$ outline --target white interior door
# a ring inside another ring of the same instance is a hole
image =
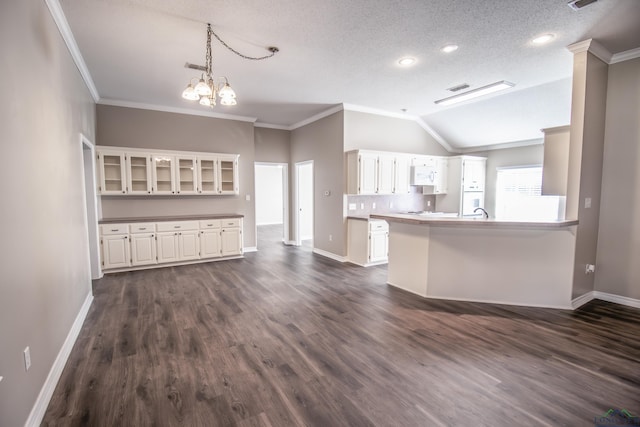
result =
[[[313,239],[313,196],[314,192],[313,173],[313,161],[296,163],[296,196],[297,204],[296,208],[297,222],[297,244],[301,244],[302,241]]]

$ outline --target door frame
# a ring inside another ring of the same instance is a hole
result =
[[[294,211],[295,243],[296,246],[301,246],[302,242],[300,230],[300,219],[299,214],[300,210],[299,195],[300,187],[299,183],[300,173],[300,168],[304,166],[311,165],[312,172],[311,177],[312,197],[311,197],[312,221],[312,231],[315,227],[315,215],[314,196],[313,198],[315,184],[313,171],[314,171],[314,160],[307,160],[309,161],[295,162],[295,174],[294,179],[295,193],[294,197],[295,203]]]
[[[88,250],[87,257],[87,261],[91,274],[91,280],[102,278],[103,276],[100,259],[100,242],[98,226],[99,214],[99,201],[97,193],[96,168],[96,155],[95,146],[84,134],[80,133],[80,144],[82,179],[81,179],[83,202],[83,207],[85,222],[86,241]]]
[[[289,176],[288,165],[287,163],[265,162],[254,162],[254,181],[256,176],[255,171],[255,166],[272,166],[274,167],[279,166],[282,170],[282,184],[283,206],[282,205],[283,213],[283,230],[282,241],[286,244],[290,244],[289,213]],[[256,228],[255,234],[257,237],[257,222],[255,226]],[[255,216],[257,219],[257,205]],[[254,192],[255,190],[255,183],[254,185]],[[257,240],[256,245],[257,247]]]

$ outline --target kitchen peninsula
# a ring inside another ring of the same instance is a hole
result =
[[[432,298],[571,309],[577,220],[541,222],[522,222],[487,219],[434,218],[408,214],[373,214],[370,218],[383,219],[389,223],[389,247],[388,284],[428,298]]]

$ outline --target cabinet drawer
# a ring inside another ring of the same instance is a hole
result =
[[[100,226],[100,230],[102,235],[129,234],[129,224],[104,224]]]
[[[161,222],[157,223],[157,232],[177,231],[194,230],[199,230],[199,221],[174,221],[172,222]]]
[[[199,224],[201,230],[202,229],[219,229],[221,226],[221,220],[217,219],[218,220],[201,220]]]
[[[130,224],[129,229],[132,234],[138,233],[142,233],[155,232],[155,223],[136,223],[134,224]]]
[[[221,220],[222,227],[240,227],[241,218],[231,218],[229,219],[225,219]]]
[[[369,227],[370,231],[388,231],[388,224],[386,221],[382,220],[377,220],[379,221],[370,221],[369,223]]]

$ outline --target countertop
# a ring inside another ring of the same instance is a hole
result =
[[[368,215],[350,215],[346,217],[348,218],[347,219],[357,220],[368,221],[371,219]]]
[[[148,222],[180,221],[199,220],[216,219],[239,218],[243,218],[245,215],[237,214],[203,214],[201,215],[166,216],[144,217],[116,218],[104,218],[97,223],[102,224],[132,223]]]
[[[371,218],[381,219],[392,222],[396,222],[419,225],[438,226],[462,226],[506,228],[539,229],[548,229],[561,228],[578,225],[578,220],[540,221],[509,221],[479,218],[475,219],[443,217],[434,217],[409,214],[371,214]]]

